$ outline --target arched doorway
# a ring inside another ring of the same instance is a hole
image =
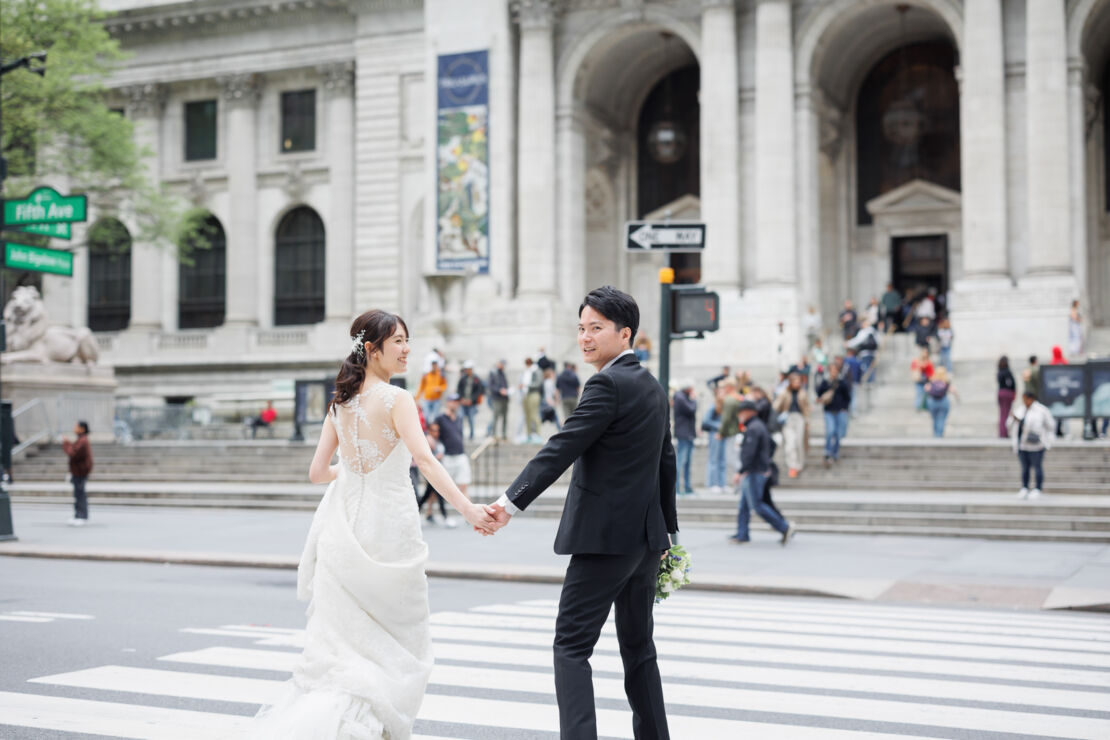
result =
[[[817,224],[801,247],[804,282],[828,322],[846,297],[859,303],[878,293],[901,270],[898,251],[927,256],[938,271],[925,282],[950,285],[959,273],[961,257],[960,204],[959,93],[954,74],[958,55],[958,17],[944,0],[931,0],[910,4],[839,1],[823,8],[798,29],[797,70],[808,85],[814,159],[809,196],[810,218]],[[883,223],[876,223],[875,207],[880,209]],[[942,228],[930,230],[928,222],[940,223]],[[915,284],[910,275],[902,275],[907,285]]]
[[[1074,113],[1082,116],[1081,147],[1084,154],[1084,174],[1087,185],[1085,217],[1087,277],[1086,292],[1088,303],[1085,313],[1092,326],[1110,327],[1110,144],[1110,115],[1108,109],[1110,98],[1110,46],[1105,42],[1110,36],[1110,0],[1095,0],[1091,2],[1077,4],[1076,16],[1072,21],[1080,39],[1079,50],[1086,67],[1086,87],[1081,91],[1082,99],[1079,108]]]

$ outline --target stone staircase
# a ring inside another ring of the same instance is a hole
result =
[[[775,496],[780,508],[805,531],[950,536],[1110,543],[1110,444],[1062,443],[1046,457],[1046,495],[1036,502],[1016,500],[1017,464],[1004,441],[848,441],[839,464],[826,470],[820,463],[820,442],[814,439],[808,467],[799,479],[784,479]],[[235,442],[219,444],[196,443],[99,445],[89,493],[93,504],[311,509],[318,504],[323,488],[306,482],[313,446],[280,442]],[[46,448],[15,465],[12,501],[66,504],[71,500],[70,487],[63,482],[67,465],[59,448]],[[501,445],[484,453],[476,463],[472,496],[488,502],[497,497],[538,449],[535,445]],[[680,497],[680,520],[731,526],[736,519],[736,494],[712,495],[703,488],[697,495]],[[568,472],[556,487],[529,507],[530,516],[560,516]],[[704,482],[706,448],[696,447],[693,465],[695,486]]]

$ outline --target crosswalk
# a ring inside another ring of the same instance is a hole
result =
[[[1020,613],[682,593],[656,608],[656,637],[671,734],[675,738],[772,738],[776,740],[877,740],[899,738],[970,738],[992,740],[1041,738],[1110,739],[1110,619],[1099,615]],[[103,665],[33,678],[26,692],[0,691],[0,738],[30,737],[34,729],[124,738],[179,739],[240,737],[249,729],[252,713],[290,673],[305,638],[302,629],[233,625],[185,627],[191,649],[136,660],[137,665]],[[557,604],[550,600],[528,600],[432,614],[436,663],[413,737],[419,740],[558,737],[550,650]],[[623,671],[611,620],[592,660],[601,737],[632,738],[631,714],[624,696]],[[212,643],[196,649],[197,638]]]
[[[14,622],[47,623],[59,620],[93,620],[95,617],[91,615],[49,612],[27,611],[8,611],[6,612],[0,612],[0,622]]]

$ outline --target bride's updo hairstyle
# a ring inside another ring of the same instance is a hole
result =
[[[355,319],[350,328],[351,345],[349,354],[344,360],[335,380],[335,388],[329,409],[334,405],[344,403],[358,394],[366,377],[368,357],[365,351],[364,342],[370,342],[371,351],[380,350],[384,342],[392,336],[399,325],[408,333],[407,325],[400,316],[381,310],[375,309],[366,312]]]

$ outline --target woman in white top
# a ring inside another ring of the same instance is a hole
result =
[[[1036,400],[1036,394],[1030,390],[1023,392],[1022,404],[1014,404],[1007,423],[1011,436],[1012,446],[1019,458],[1021,466],[1022,486],[1017,497],[1024,499],[1035,499],[1041,495],[1044,480],[1043,469],[1043,459],[1045,451],[1050,447],[1055,433],[1056,423],[1048,408]],[[1029,489],[1030,469],[1035,473],[1035,488]]]

